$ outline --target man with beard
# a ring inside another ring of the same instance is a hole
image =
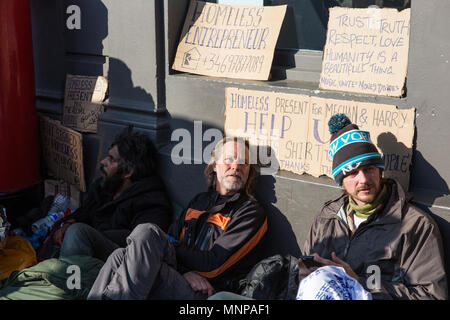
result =
[[[88,255],[105,261],[110,254],[117,248],[126,246],[126,238],[137,225],[144,223],[153,223],[166,231],[170,223],[172,211],[164,186],[160,178],[155,174],[155,160],[156,150],[151,140],[145,134],[134,132],[128,127],[114,139],[106,157],[100,163],[101,177],[92,184],[83,205],[54,233],[53,239],[56,244],[61,246],[60,256],[83,255]]]
[[[332,173],[337,184],[343,187],[344,194],[337,199],[326,203],[319,214],[315,218],[304,248],[304,253],[314,256],[314,261],[322,267],[313,266],[307,267],[308,261],[299,260],[299,288],[297,298],[301,300],[306,299],[448,299],[446,276],[444,266],[442,239],[438,227],[430,216],[411,203],[409,198],[398,182],[392,179],[383,178],[384,163],[381,155],[371,141],[369,132],[361,130],[342,113],[332,116],[328,124],[332,137],[328,153],[332,159]]]
[[[240,279],[244,278],[254,264],[262,258],[262,241],[267,229],[267,216],[253,195],[255,179],[259,173],[258,164],[249,164],[249,145],[241,139],[227,137],[218,143],[212,153],[212,160],[205,170],[209,190],[194,197],[178,220],[171,225],[167,234],[154,224],[141,224],[127,238],[127,247],[118,249],[113,252],[101,270],[87,299],[204,299],[212,295],[214,291],[224,290],[237,292]]]

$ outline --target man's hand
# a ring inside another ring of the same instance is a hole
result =
[[[62,246],[63,239],[66,231],[70,225],[76,222],[74,219],[70,219],[65,222],[64,225],[54,232],[53,239],[56,244],[60,246]]]
[[[337,267],[342,267],[349,276],[359,281],[359,277],[353,270],[348,263],[338,258],[334,251],[333,253],[332,251],[332,260],[327,259],[323,258],[316,254],[313,255],[315,256],[314,260],[324,265],[324,266],[328,265],[339,266]]]
[[[298,261],[299,272],[298,273],[298,278],[299,282],[304,278],[317,269],[319,267],[314,267],[308,268],[303,262],[301,258],[299,258]],[[316,259],[315,257],[314,259]]]
[[[210,296],[214,293],[214,289],[206,278],[203,277],[192,271],[191,271],[189,272],[188,272],[183,275],[194,291],[200,291],[205,294],[209,297]]]

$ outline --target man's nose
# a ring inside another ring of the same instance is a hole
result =
[[[239,166],[239,164],[237,160],[233,161],[230,165],[230,168],[233,170],[238,170]]]

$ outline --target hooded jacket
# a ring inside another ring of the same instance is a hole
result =
[[[167,231],[169,225],[172,217],[172,209],[163,184],[159,177],[155,175],[138,180],[123,191],[117,199],[113,199],[111,195],[107,195],[102,192],[101,184],[102,180],[101,177],[93,183],[82,206],[74,212],[72,217],[78,222],[86,223],[104,234],[108,238],[122,247],[126,246],[126,238],[137,225],[143,223],[153,223],[159,226],[162,230]]]
[[[393,180],[386,180],[391,186],[391,195],[383,210],[370,216],[366,221],[360,224],[353,234],[345,223],[338,215],[339,210],[348,204],[348,196],[344,195],[335,200],[327,202],[314,220],[304,247],[304,254],[316,253],[327,259],[331,259],[331,254],[333,250],[339,258],[347,262],[360,278],[361,283],[365,289],[371,292],[374,299],[448,299],[447,283],[444,265],[443,247],[440,232],[434,220],[427,214],[409,202],[401,186]],[[377,285],[377,269],[380,276]]]

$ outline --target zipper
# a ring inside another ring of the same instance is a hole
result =
[[[186,241],[186,245],[187,247],[191,247],[193,228],[195,224],[196,220],[195,222],[193,218],[192,220],[188,221],[186,229],[186,234],[187,238]]]
[[[364,231],[371,227],[379,224],[380,216],[378,216],[370,221],[365,221],[360,224],[353,233],[351,231],[346,222],[337,214],[331,218],[334,219],[338,219],[341,224],[345,225],[346,231],[347,229],[347,235],[348,239],[347,239],[345,248],[344,249],[344,255],[342,259],[343,259],[345,262],[351,245],[351,242]],[[339,213],[341,209],[337,212]]]
[[[352,238],[354,235],[351,231],[346,222],[343,221],[341,217],[336,214],[329,219],[336,219],[340,222],[337,223],[341,224],[341,228],[342,227],[347,231],[347,235],[346,244],[344,250],[344,257],[342,258],[344,261],[348,253],[348,249],[349,250]]]
[[[209,240],[211,237],[213,231],[213,227],[211,226],[209,226],[209,228],[205,237],[202,243],[202,244],[199,249],[200,251],[204,251],[205,248],[209,241]]]
[[[375,224],[376,226],[379,219],[380,218],[377,218],[372,221],[368,222],[367,221],[367,220],[361,223],[359,227],[351,234],[344,250],[344,261],[347,257],[348,251],[350,247],[351,243],[355,238],[368,229],[374,226]],[[351,232],[349,228],[348,230]]]
[[[207,231],[205,231],[206,227],[207,227],[207,223],[204,223],[201,228],[196,240],[194,244],[194,249],[195,247],[196,249],[199,242],[201,238],[202,240],[204,236]]]
[[[344,250],[343,258],[341,258],[345,261],[347,257],[349,249],[350,249],[351,243],[365,228],[365,226],[361,226],[361,225],[352,233],[346,222],[343,221],[342,218],[337,215],[331,218],[333,219],[337,219],[341,225],[342,227],[343,225],[347,232],[347,237],[346,244]],[[366,222],[361,223],[365,224]]]

